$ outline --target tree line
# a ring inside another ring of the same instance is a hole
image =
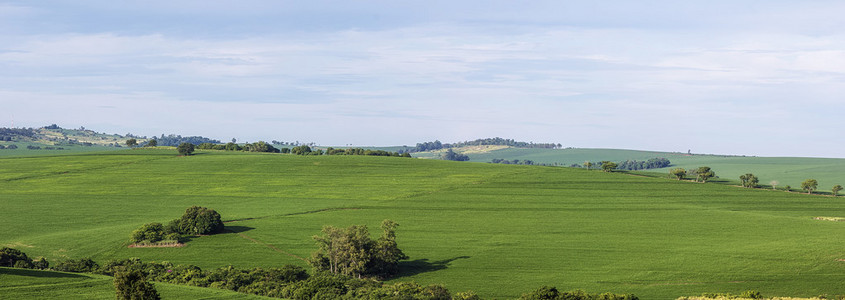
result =
[[[516,141],[512,139],[505,139],[497,137],[495,138],[491,138],[477,139],[472,141],[468,141],[453,143],[442,143],[438,140],[431,142],[427,142],[417,143],[415,147],[407,147],[401,150],[401,152],[409,152],[407,153],[421,152],[444,149],[445,148],[455,148],[469,146],[492,145],[508,146],[520,148],[534,148],[557,149],[561,148],[563,146],[558,143],[537,143]]]
[[[156,140],[158,146],[177,146],[183,143],[190,143],[195,145],[199,145],[204,143],[219,144],[221,143],[221,141],[200,136],[188,136],[184,137],[180,135],[175,135],[173,134],[167,135],[162,134],[158,137],[154,137],[150,140]]]

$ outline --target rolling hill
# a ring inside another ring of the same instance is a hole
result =
[[[483,298],[512,298],[543,285],[553,285],[563,290],[580,289],[596,292],[634,293],[644,299],[669,299],[706,292],[740,292],[751,289],[770,295],[813,296],[821,294],[844,294],[845,254],[837,238],[845,232],[845,223],[813,219],[817,217],[845,217],[843,198],[687,182],[571,168],[505,165],[384,157],[350,156],[311,156],[205,151],[189,157],[178,157],[174,150],[139,149],[57,156],[0,158],[0,219],[5,230],[0,237],[0,245],[19,248],[31,256],[56,261],[69,258],[91,257],[98,261],[136,257],[149,261],[167,261],[204,267],[271,267],[286,264],[308,266],[303,260],[317,248],[312,238],[325,225],[344,226],[363,224],[375,229],[384,218],[398,221],[398,242],[410,259],[401,263],[402,273],[394,281],[415,281],[422,284],[441,283],[453,291],[476,290]],[[182,248],[127,248],[129,234],[144,223],[164,222],[177,217],[191,204],[212,207],[223,215],[229,233],[195,238]]]

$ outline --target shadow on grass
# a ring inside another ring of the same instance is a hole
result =
[[[240,233],[248,231],[254,229],[253,227],[244,226],[232,225],[225,225],[225,227],[224,232],[229,233]]]
[[[420,259],[409,261],[403,261],[399,262],[399,273],[396,277],[402,277],[411,276],[423,273],[441,270],[448,268],[449,264],[454,261],[460,259],[467,259],[471,256],[460,256],[449,259],[434,261],[430,261],[427,259]]]
[[[71,274],[51,271],[47,271],[27,269],[12,268],[0,267],[0,274],[4,274],[20,276],[38,277],[45,278],[84,278],[88,276],[76,274]]]

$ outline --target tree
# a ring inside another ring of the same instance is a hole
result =
[[[610,172],[618,166],[616,163],[608,161],[602,161],[601,163],[601,167],[604,172]]]
[[[807,179],[801,183],[801,186],[802,190],[806,190],[810,195],[818,187],[818,183],[817,180],[813,179]]]
[[[466,155],[454,152],[450,147],[449,149],[441,155],[441,159],[445,160],[458,161],[468,161],[470,158]]]
[[[219,233],[224,230],[224,225],[219,214],[215,210],[204,207],[197,206],[193,206],[188,208],[180,219],[176,219],[170,222],[166,231],[176,232],[182,234],[199,235],[203,235]]]
[[[117,299],[136,300],[157,300],[161,298],[152,283],[149,283],[141,272],[137,270],[131,270],[131,271],[115,273],[114,283]]]
[[[588,171],[589,170],[590,170],[593,165],[593,163],[589,161],[585,161],[584,165]]]
[[[177,150],[180,155],[186,156],[191,155],[192,152],[194,152],[194,144],[185,142],[186,143],[182,143],[177,146]]]
[[[322,230],[323,236],[314,236],[319,248],[308,261],[316,271],[327,271],[334,274],[339,274],[357,277],[370,276],[388,276],[398,273],[398,261],[408,258],[397,246],[395,238],[395,228],[399,225],[395,222],[390,220],[382,221],[383,236],[376,240],[371,239],[366,225],[353,225],[345,229],[326,225]]]
[[[790,190],[791,192],[791,187],[790,185],[786,185],[785,187],[784,185],[784,190],[789,192]]]
[[[697,172],[697,176],[696,181],[706,182],[710,178],[715,177],[715,172],[712,171],[710,167],[704,166],[698,168],[696,174]]]
[[[834,187],[833,185],[832,192],[834,197],[837,196],[838,192],[844,189],[843,188],[841,185],[835,185]]]
[[[157,141],[156,139],[152,139],[148,141],[146,146],[149,147],[153,147],[157,146]]]
[[[747,173],[745,174],[740,176],[740,179],[743,187],[750,188],[755,188],[758,186],[759,180],[756,176],[751,173]]]
[[[674,168],[669,171],[670,174],[676,177],[677,177],[678,180],[682,180],[685,176],[686,174],[686,170],[683,168]]]
[[[137,140],[135,138],[131,138],[127,140],[126,140],[125,144],[129,147],[133,147],[138,145]]]
[[[7,247],[2,247],[4,248],[0,248],[0,267],[15,267],[23,262],[23,264],[31,263],[31,261],[27,255],[21,251],[16,249]]]
[[[769,184],[771,185],[773,190],[776,190],[776,187],[779,183],[779,181],[775,180],[771,180]]]
[[[747,181],[747,175],[740,175],[741,186],[744,187],[746,187]]]
[[[164,226],[160,223],[150,223],[144,225],[140,228],[134,231],[131,235],[131,243],[138,243],[146,241],[152,243],[160,241],[164,238]]]

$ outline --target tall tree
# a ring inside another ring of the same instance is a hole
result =
[[[841,185],[835,185],[834,187],[833,185],[832,192],[834,197],[837,196],[838,192],[844,189],[843,188]]]
[[[186,156],[191,155],[192,152],[194,152],[194,144],[185,142],[186,143],[181,143],[177,148],[178,154]]]
[[[610,172],[618,166],[616,163],[608,161],[602,161],[601,167],[604,172]]]
[[[679,180],[682,180],[686,175],[686,170],[683,168],[675,168],[671,170],[670,171],[669,173],[674,176]]]
[[[704,166],[698,168],[696,174],[697,172],[697,177],[696,181],[706,182],[710,178],[715,177],[715,172],[712,171],[710,167]]]
[[[809,193],[807,194],[812,194],[813,191],[817,189],[818,185],[818,184],[817,180],[813,179],[808,179],[804,181],[801,184],[802,189],[807,191]]]

